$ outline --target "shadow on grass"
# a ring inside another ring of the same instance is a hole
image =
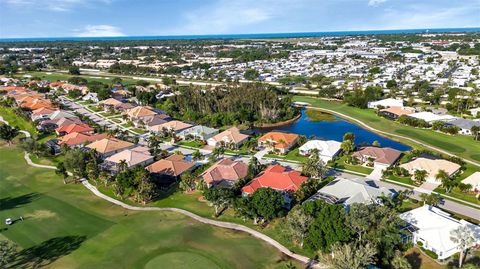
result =
[[[415,252],[408,253],[405,257],[408,261],[410,264],[412,269],[418,269],[421,267],[422,263],[422,259],[419,253]]]
[[[65,236],[63,237],[58,237],[50,239],[39,244],[35,246],[23,250],[19,252],[16,259],[11,268],[38,268],[46,266],[58,259],[69,254],[80,247],[81,244],[86,240],[86,236]]]
[[[12,197],[0,198],[0,211],[5,210],[17,208],[29,203],[33,201],[39,197],[41,195],[38,193],[33,192],[31,193],[30,193],[15,197]]]

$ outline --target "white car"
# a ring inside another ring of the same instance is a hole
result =
[[[5,224],[7,225],[11,225],[13,222],[14,221],[10,218],[6,218],[8,219],[5,219]]]

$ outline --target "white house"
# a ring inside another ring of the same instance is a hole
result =
[[[381,100],[368,102],[368,108],[373,108],[375,109],[379,107],[379,106],[386,107],[403,107],[403,100],[399,99],[389,98]]]
[[[421,242],[423,248],[430,250],[438,255],[438,259],[442,260],[448,258],[459,251],[458,244],[451,240],[451,232],[461,226],[467,226],[471,228],[476,239],[476,244],[480,243],[480,227],[463,220],[458,220],[453,218],[447,213],[437,208],[427,205],[400,214],[400,218],[407,222],[407,230],[411,232],[411,238],[412,242],[418,244]]]
[[[331,140],[310,140],[303,145],[299,148],[299,152],[300,154],[305,156],[310,154],[312,150],[317,149],[319,157],[325,162],[327,162],[331,160],[340,152],[341,148],[341,143],[337,141]]]
[[[94,92],[90,92],[86,94],[86,95],[82,97],[82,100],[87,101],[91,101],[95,103],[99,102],[99,100],[97,95],[98,94]]]
[[[449,115],[438,115],[431,112],[429,112],[423,111],[425,112],[421,112],[410,114],[408,116],[423,120],[429,123],[437,121],[445,121],[452,120],[456,119],[456,117]]]
[[[466,178],[462,180],[462,183],[466,184],[470,184],[472,187],[470,190],[474,192],[480,192],[480,172],[476,172]]]

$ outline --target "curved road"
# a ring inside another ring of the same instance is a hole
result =
[[[323,108],[315,107],[309,105],[305,108],[311,109],[318,110],[326,112],[337,115],[344,118],[355,122],[367,129],[378,133],[399,138],[405,139],[433,150],[440,152],[449,156],[457,157],[461,158],[460,157],[453,154],[442,149],[426,144],[423,142],[416,140],[412,138],[383,131],[376,129],[357,119],[339,112],[332,110]],[[480,163],[466,159],[462,158],[460,159],[464,160],[464,161],[473,165],[478,166],[480,167]]]

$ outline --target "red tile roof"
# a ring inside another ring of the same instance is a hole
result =
[[[78,124],[74,123],[74,124],[65,125],[57,128],[54,130],[58,133],[65,133],[67,134],[75,132],[80,133],[84,133],[93,132],[94,130],[93,128],[86,124]]]
[[[219,161],[212,166],[203,173],[202,176],[205,182],[211,185],[217,184],[223,181],[237,181],[247,176],[248,170],[248,165],[241,161],[235,161],[228,159],[223,159]]]
[[[300,172],[293,170],[288,170],[284,167],[278,164],[270,166],[259,176],[242,188],[242,192],[249,194],[254,193],[257,189],[265,187],[271,188],[276,190],[294,192],[298,190],[303,182],[305,182],[309,177],[301,176]]]
[[[274,141],[275,143],[274,147],[277,148],[287,148],[291,147],[292,144],[296,142],[296,141],[299,137],[299,135],[291,133],[277,132],[269,132],[259,138],[258,142]]]

